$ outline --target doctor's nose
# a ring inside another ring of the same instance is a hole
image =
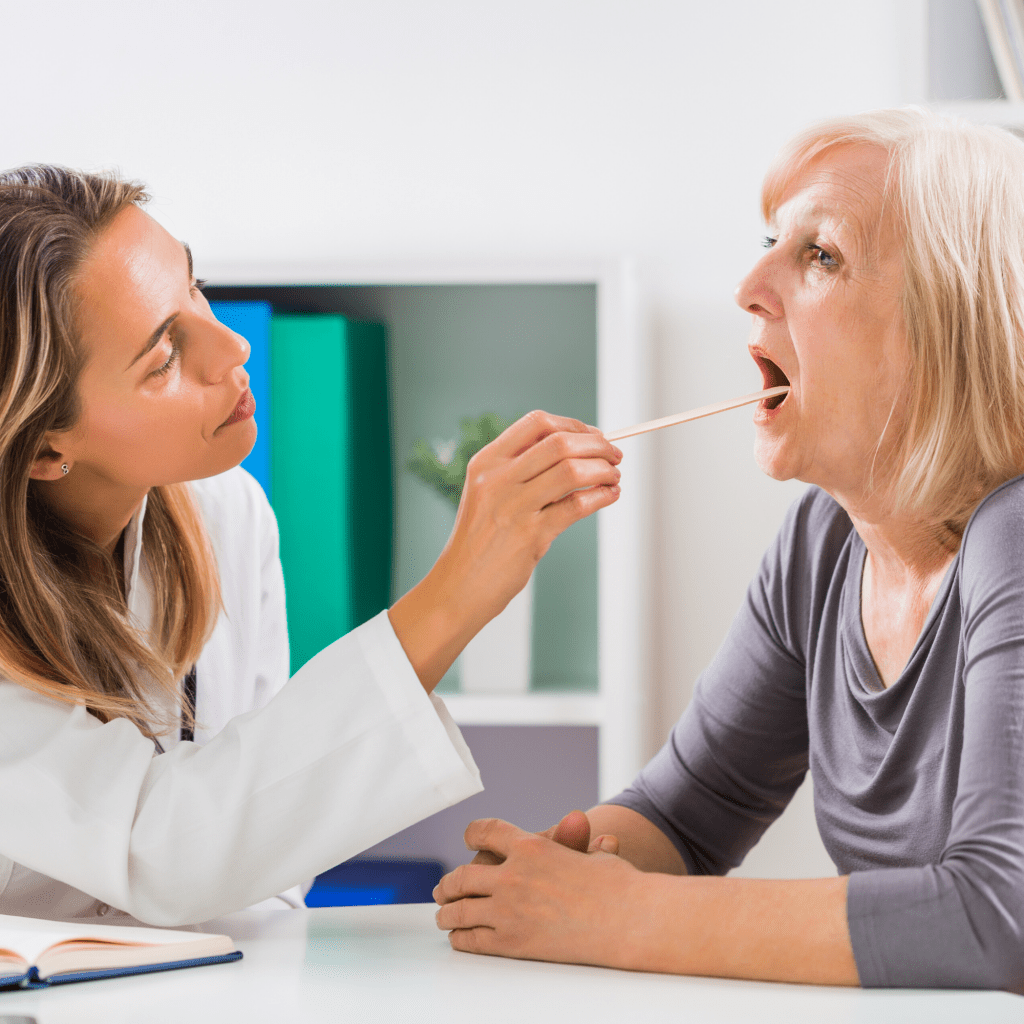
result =
[[[244,337],[219,322],[214,322],[210,327],[211,334],[207,342],[205,358],[204,374],[209,383],[218,383],[233,371],[247,362],[250,355],[250,345]]]

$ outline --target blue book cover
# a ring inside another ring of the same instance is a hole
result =
[[[270,436],[271,432],[270,343],[272,309],[269,303],[262,301],[214,301],[209,304],[218,320],[246,339],[250,346],[250,357],[245,367],[250,377],[250,389],[255,400],[258,435],[254,448],[242,463],[243,467],[254,476],[263,488],[268,498],[271,498],[271,454]]]

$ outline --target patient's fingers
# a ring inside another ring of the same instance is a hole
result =
[[[495,928],[481,926],[473,928],[455,929],[451,930],[448,936],[451,947],[456,950],[486,955],[503,955]]]
[[[604,834],[595,838],[588,848],[588,853],[595,853],[600,852],[612,854],[617,856],[619,852],[619,839],[614,835],[608,834]]]
[[[587,852],[590,841],[590,823],[584,811],[575,810],[568,813],[552,828],[541,834],[553,840],[561,845],[580,852]]]
[[[521,838],[531,834],[506,821],[494,818],[472,820],[464,832],[464,841],[467,849],[491,852],[502,859],[506,858],[513,844]]]
[[[435,919],[439,929],[446,930],[473,928],[490,924],[490,917],[493,910],[491,906],[492,900],[488,898],[467,899],[469,898],[443,904],[435,914]]]
[[[470,862],[471,865],[496,866],[504,862],[504,858],[490,851],[485,850],[477,853]]]
[[[496,881],[492,870],[486,866],[467,864],[458,867],[443,877],[433,891],[433,897],[437,903],[443,904],[471,897],[487,896],[491,894]]]

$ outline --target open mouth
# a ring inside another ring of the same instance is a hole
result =
[[[756,353],[754,357],[762,372],[765,389],[781,386],[791,386],[788,378],[779,366],[762,355]],[[764,406],[770,410],[778,408],[788,398],[788,393],[764,400]]]

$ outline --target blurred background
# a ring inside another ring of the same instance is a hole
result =
[[[761,379],[745,349],[749,318],[732,301],[733,288],[760,253],[759,184],[774,151],[798,129],[820,117],[906,103],[937,102],[1011,121],[1020,111],[1001,97],[974,0],[873,0],[827,5],[806,0],[430,0],[307,0],[192,3],[36,0],[31,4],[3,3],[1,167],[39,161],[118,170],[147,182],[154,197],[150,212],[194,250],[197,273],[215,284],[280,283],[329,280],[338,285],[459,281],[457,267],[474,268],[467,281],[510,266],[517,282],[559,282],[558,267],[596,267],[593,281],[624,281],[638,413],[658,417],[756,389]],[[635,749],[645,758],[656,750],[689,698],[695,678],[718,645],[765,548],[802,485],[762,478],[752,460],[750,414],[746,409],[622,444],[628,458],[642,447],[648,460],[636,535],[644,553],[636,619],[643,664],[633,679],[601,680],[600,687],[642,687]],[[599,794],[600,718],[487,714],[476,708],[463,717],[489,792],[379,846],[376,854],[461,860],[459,833],[470,817],[498,812],[532,828]],[[744,874],[800,876],[833,872],[816,834],[808,786],[741,869]],[[401,425],[405,399],[392,393],[392,422],[411,434],[440,435],[441,422]],[[388,299],[352,292],[352,316],[387,314]],[[401,474],[408,437],[395,437],[396,488],[421,487]],[[593,575],[582,574],[580,601],[595,606]],[[451,402],[451,423],[484,410]],[[589,366],[580,369],[594,399],[593,322]],[[521,354],[543,373],[543,355],[527,344]],[[528,386],[513,414],[534,407]],[[366,268],[348,280],[335,279],[345,267]],[[565,280],[578,285],[588,277],[574,270]]]

